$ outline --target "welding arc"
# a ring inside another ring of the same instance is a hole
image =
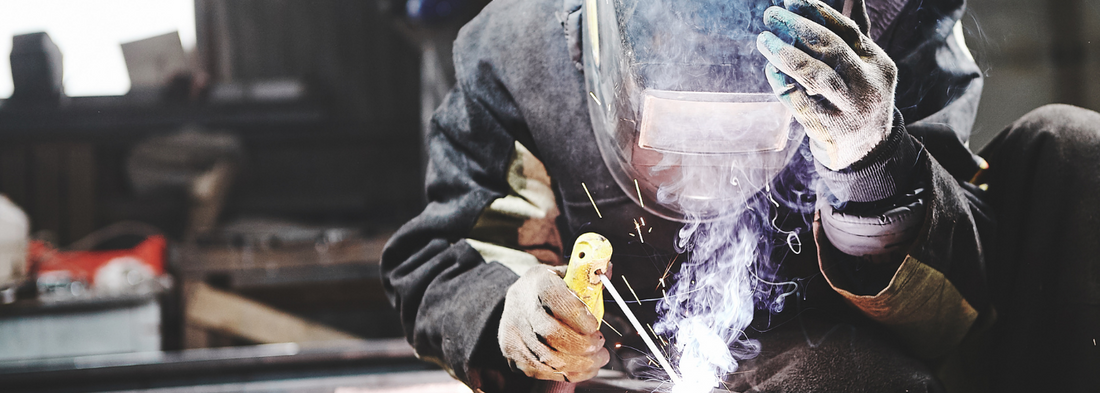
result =
[[[612,296],[641,337],[645,343],[669,376],[675,385],[681,382],[679,376],[675,373],[670,364],[663,354],[645,331],[645,329],[630,310],[621,296],[609,279],[604,275],[599,275],[601,281],[603,282],[604,286]]]

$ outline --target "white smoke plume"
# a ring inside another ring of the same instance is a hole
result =
[[[662,317],[654,327],[657,333],[672,338],[673,361],[683,382],[673,388],[673,392],[709,392],[725,376],[738,370],[739,362],[756,356],[761,349],[759,343],[747,337],[745,331],[752,321],[756,308],[777,312],[783,309],[787,297],[797,290],[797,284],[777,278],[778,263],[771,260],[775,247],[789,248],[789,252],[801,252],[798,234],[782,230],[774,224],[779,207],[797,214],[813,211],[814,200],[809,190],[814,178],[811,155],[803,149],[792,157],[791,164],[771,182],[758,188],[748,185],[729,187],[739,172],[727,168],[723,171],[710,167],[682,167],[680,179],[663,187],[662,197],[678,199],[687,214],[687,221],[679,233],[676,245],[687,254],[667,295],[657,306]],[[692,187],[704,187],[721,192],[756,192],[742,205],[724,205],[683,199],[677,196],[705,193]],[[713,209],[722,209],[717,215]]]

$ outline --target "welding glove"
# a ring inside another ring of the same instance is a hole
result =
[[[869,37],[866,11],[862,0],[854,0],[851,19],[818,0],[785,0],[785,8],[774,6],[765,11],[764,22],[768,30],[758,35],[757,48],[770,61],[765,70],[770,84],[780,100],[792,111],[811,139],[811,150],[816,160],[826,168],[837,171],[850,166],[866,156],[890,134],[893,122],[897,67],[884,51]]]
[[[569,289],[563,279],[567,267],[535,266],[524,273],[508,290],[498,332],[498,342],[502,353],[513,369],[536,379],[571,382],[583,381],[594,377],[599,369],[609,361],[609,352],[603,347],[604,337],[598,330],[600,323],[573,291]]]

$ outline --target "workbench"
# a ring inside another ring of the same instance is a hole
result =
[[[411,348],[403,339],[348,342],[319,347],[306,347],[296,344],[275,344],[245,347],[186,350],[172,353],[159,352],[81,357],[65,359],[12,362],[0,362],[0,385],[8,392],[71,392],[222,393],[255,392],[278,393],[470,393],[469,389],[445,372],[416,359]],[[619,372],[602,370],[596,378],[578,384],[576,393],[648,393],[669,388],[661,383],[630,380]]]
[[[224,237],[245,238],[228,244],[201,244],[197,242],[181,245],[171,264],[178,283],[183,323],[183,349],[202,348],[227,344],[226,336],[254,343],[308,342],[402,336],[398,315],[389,306],[381,286],[379,258],[391,231],[364,234],[351,228],[313,229],[271,224],[251,226],[261,233],[244,233],[233,231]]]

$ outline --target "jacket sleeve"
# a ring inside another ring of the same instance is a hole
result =
[[[875,281],[876,270],[881,264],[853,257],[838,250],[831,239],[837,237],[823,232],[822,217],[829,209],[820,210],[814,222],[814,235],[818,245],[820,269],[831,286],[862,313],[893,331],[921,359],[936,359],[948,354],[962,342],[982,313],[990,311],[984,276],[984,259],[979,228],[990,222],[985,206],[974,196],[972,189],[959,183],[923,149],[918,160],[929,188],[913,240],[904,242],[901,265],[889,265],[884,285],[868,285],[868,281]],[[873,222],[885,225],[886,221],[875,218]]]
[[[898,19],[875,40],[886,49],[899,67],[899,81],[895,101],[900,113],[889,138],[861,162],[838,172],[818,171],[833,200],[856,201],[850,206],[839,204],[823,206],[815,219],[814,232],[818,244],[820,268],[831,286],[852,305],[896,333],[917,356],[926,359],[941,358],[957,347],[982,315],[992,314],[985,290],[982,230],[991,222],[981,201],[975,197],[976,189],[965,182],[978,170],[979,161],[964,145],[970,134],[982,85],[980,72],[962,41],[962,31],[958,21],[964,8],[961,1],[912,2],[900,10]],[[853,250],[867,249],[869,244],[900,250],[890,264],[853,256]]]
[[[434,116],[427,142],[430,160],[426,178],[428,203],[424,211],[398,230],[385,246],[381,260],[384,287],[393,306],[399,311],[406,337],[420,358],[438,364],[472,388],[487,391],[518,391],[531,382],[523,375],[510,372],[497,343],[497,330],[507,288],[528,268],[539,263],[560,264],[561,246],[555,220],[558,212],[549,179],[541,163],[512,135],[525,129],[514,105],[487,69],[459,70],[459,81]]]
[[[901,10],[889,28],[875,39],[895,62],[898,68],[898,83],[895,93],[895,104],[906,120],[906,125],[911,134],[920,138],[921,131],[915,129],[930,125],[938,125],[951,129],[959,141],[965,144],[969,139],[975,118],[983,84],[982,74],[965,43],[961,18],[965,10],[965,2],[961,0],[910,0]]]

